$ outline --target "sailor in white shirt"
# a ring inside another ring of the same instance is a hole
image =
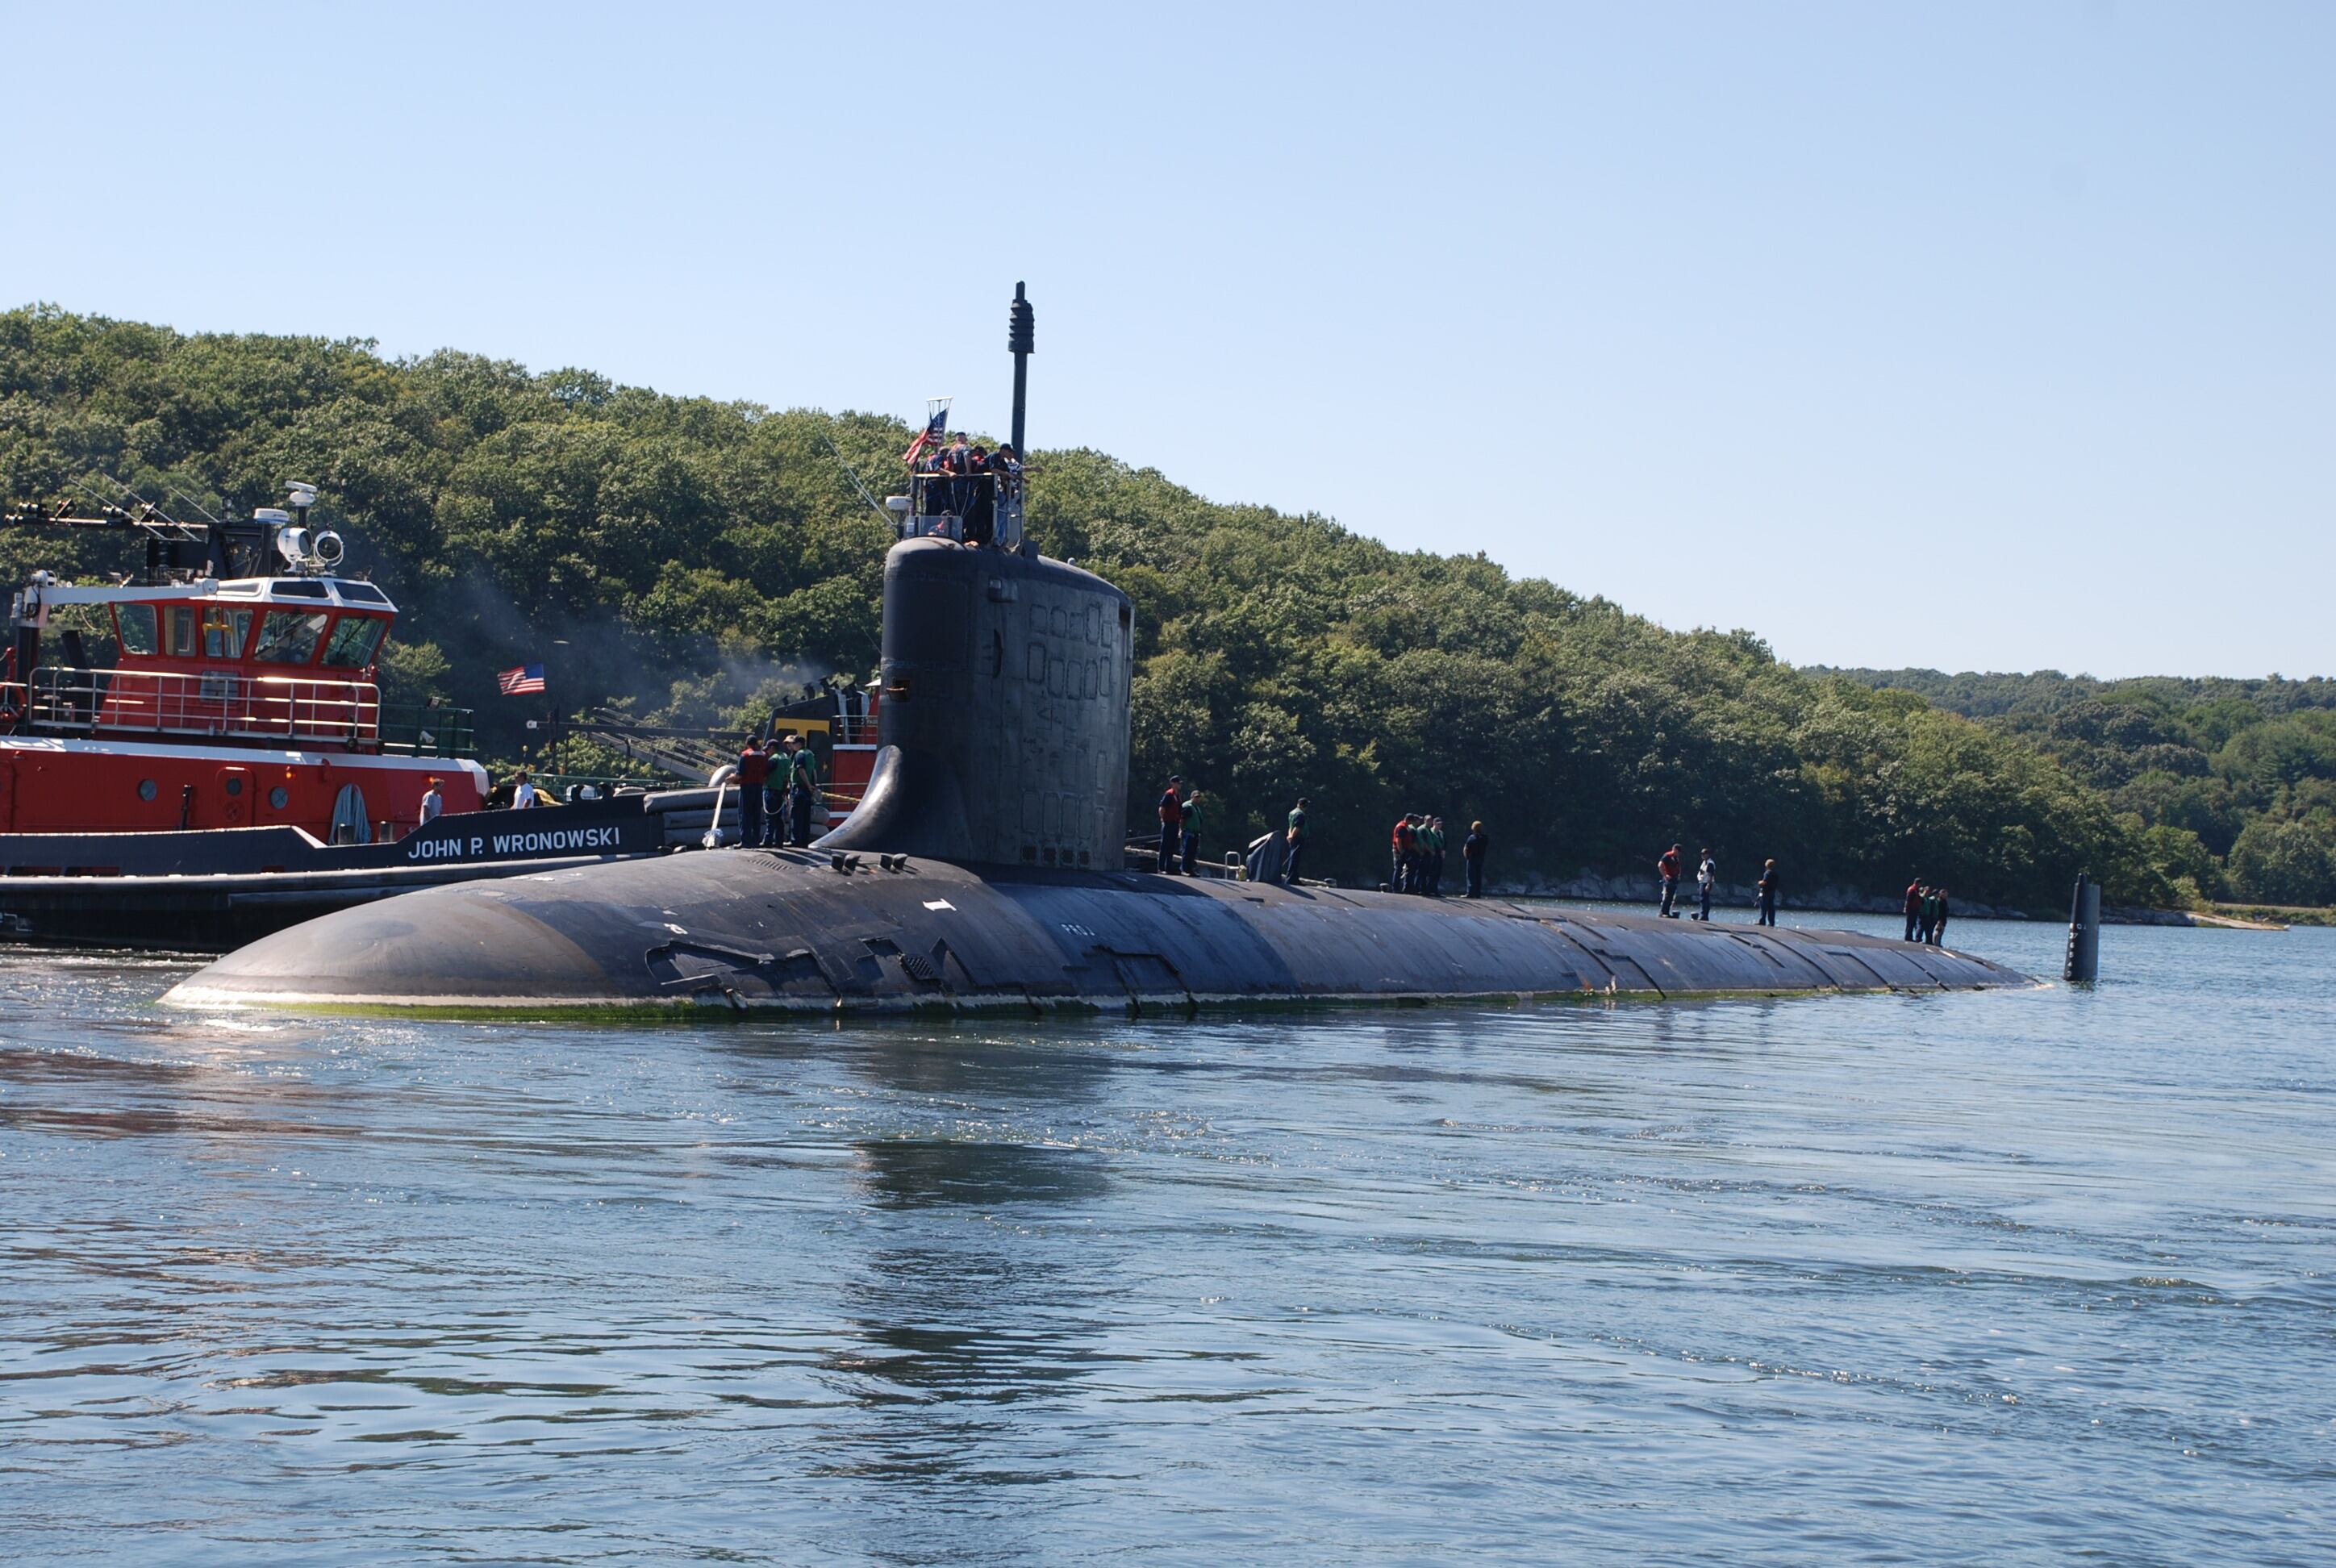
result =
[[[542,803],[540,794],[530,780],[528,773],[522,769],[517,775],[513,789],[512,803],[513,809],[522,809],[533,807]]]
[[[443,813],[443,802],[440,788],[440,780],[433,775],[427,780],[427,789],[420,803],[419,823],[425,824],[438,818]]]

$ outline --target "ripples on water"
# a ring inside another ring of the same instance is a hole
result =
[[[2112,930],[2098,990],[1699,1005],[1329,1014],[1302,1019],[628,1029],[168,1014],[151,1004],[188,964],[0,953],[0,1550],[10,1559],[197,1563],[1160,1560],[1898,1560],[2328,1563],[2336,1515],[2336,1187],[2330,1182],[2336,933]],[[1957,942],[2039,974],[2058,967],[2057,928],[1958,921]]]

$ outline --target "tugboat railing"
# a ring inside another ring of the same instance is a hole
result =
[[[379,737],[381,708],[378,688],[372,683],[251,676],[231,671],[181,672],[44,667],[34,671],[27,714],[33,725],[45,732],[65,734],[134,734],[336,743],[354,747],[371,745]]]
[[[376,732],[377,748],[383,754],[453,758],[472,756],[476,751],[472,710],[435,705],[384,705],[380,707]]]

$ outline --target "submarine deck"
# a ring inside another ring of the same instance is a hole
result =
[[[728,851],[614,862],[415,892],[331,915],[260,940],[187,979],[165,998],[177,1005],[240,1004],[511,1011],[677,1007],[837,1012],[984,1009],[1151,1010],[1297,1004],[1607,997],[1766,996],[1814,992],[1974,989],[2034,985],[2028,977],[1976,957],[1854,933],[1691,922],[1497,900],[1435,900],[1369,891],[1164,877],[1146,872],[1048,871],[917,861],[898,871],[839,872],[818,852]]]

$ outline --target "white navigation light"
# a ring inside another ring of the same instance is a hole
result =
[[[287,565],[296,568],[304,564],[309,556],[308,531],[304,528],[286,526],[280,529],[276,537],[277,549]],[[265,513],[255,513],[255,517],[264,517]]]
[[[318,564],[326,569],[336,567],[344,558],[345,549],[343,541],[338,534],[327,529],[316,533],[312,543],[313,557]]]

